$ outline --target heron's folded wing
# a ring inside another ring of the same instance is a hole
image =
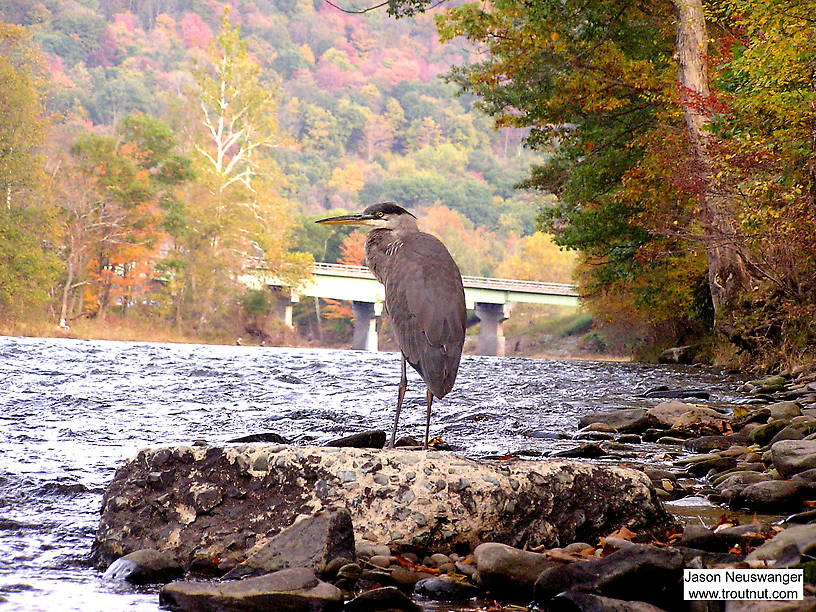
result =
[[[419,371],[436,397],[443,397],[451,388],[455,379],[464,339],[466,315],[463,288],[458,268],[442,243],[430,234],[418,233],[407,237],[396,253],[386,281],[386,306],[401,349],[412,366]]]

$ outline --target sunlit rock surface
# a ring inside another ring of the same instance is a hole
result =
[[[386,544],[394,550],[437,550],[470,549],[487,540],[520,547],[526,544],[564,545],[577,540],[590,541],[625,525],[634,530],[668,521],[648,478],[637,470],[566,461],[518,461],[477,462],[446,453],[403,450],[380,450],[251,444],[230,446],[156,448],[143,450],[120,467],[104,496],[102,516],[94,545],[96,560],[103,564],[135,550],[147,548],[171,551],[186,568],[217,574],[225,572],[256,551],[299,516],[332,509],[346,509],[352,517],[357,543]]]

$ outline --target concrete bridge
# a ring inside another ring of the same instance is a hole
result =
[[[463,276],[467,309],[473,309],[481,325],[477,346],[477,355],[505,355],[505,345],[502,324],[509,316],[512,303],[527,303],[566,306],[577,306],[578,295],[573,285],[569,284]],[[376,319],[382,314],[384,299],[384,288],[366,267],[350,266],[338,264],[315,263],[312,283],[291,291],[291,295],[283,302],[281,314],[288,325],[292,326],[292,305],[304,296],[352,301],[352,310],[354,321],[353,349],[376,351],[378,346]],[[280,287],[284,285],[271,273],[260,266],[249,270],[239,279],[245,284],[256,289],[264,287]]]

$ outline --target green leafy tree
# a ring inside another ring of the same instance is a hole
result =
[[[18,317],[47,301],[49,290],[58,270],[58,264],[52,249],[54,235],[54,215],[42,187],[44,176],[43,160],[38,150],[43,141],[48,122],[44,105],[43,65],[24,28],[0,22],[0,187],[2,195],[2,212],[0,216],[0,317]]]

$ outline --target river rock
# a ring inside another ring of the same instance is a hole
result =
[[[794,474],[816,467],[816,440],[785,440],[775,443],[771,448],[771,454],[774,466],[779,473],[783,478],[787,478]]]
[[[715,489],[724,499],[729,500],[737,496],[748,486],[753,484],[773,480],[770,475],[763,473],[751,471],[738,471],[727,474],[721,481],[715,483]]]
[[[816,487],[816,468],[811,468],[811,469],[800,472],[792,476],[792,480],[796,481],[800,481]]]
[[[719,424],[726,420],[722,414],[712,409],[679,401],[667,401],[659,404],[648,411],[648,414],[658,421],[664,428],[677,428],[696,423],[712,423]]]
[[[364,592],[353,599],[347,602],[343,608],[343,612],[380,612],[384,611],[413,612],[421,612],[420,608],[396,587],[389,586],[387,587],[375,588]]]
[[[742,416],[733,420],[732,422],[732,426],[735,431],[742,429],[747,425],[753,423],[767,423],[768,419],[771,415],[770,411],[766,406],[758,409],[753,410]]]
[[[665,386],[661,386],[649,390],[644,393],[642,397],[656,398],[673,399],[692,398],[708,400],[710,397],[710,393],[702,389],[693,389],[671,390]]]
[[[772,422],[759,426],[750,433],[748,437],[748,442],[762,445],[767,444],[780,431],[785,428],[786,424],[782,421],[772,421]]]
[[[728,552],[728,546],[724,538],[710,529],[700,524],[689,523],[685,526],[682,537],[678,544],[680,546],[711,552]]]
[[[577,591],[567,591],[558,595],[552,600],[553,610],[575,612],[663,612],[663,609],[642,601],[633,601],[614,599]]]
[[[765,393],[771,393],[785,388],[786,380],[783,376],[774,375],[751,381],[748,384],[755,388],[759,391]]]
[[[729,437],[723,436],[704,436],[684,441],[683,445],[684,449],[697,453],[706,453],[717,450],[724,450],[729,448],[733,445],[733,441]]]
[[[436,451],[380,450],[247,445],[145,449],[119,467],[104,496],[102,515],[94,546],[96,562],[103,563],[143,547],[169,551],[186,567],[197,559],[218,560],[221,573],[261,550],[277,534],[294,523],[297,517],[329,510],[348,510],[357,540],[401,550],[449,551],[490,540],[521,546],[528,542],[553,546],[577,540],[593,541],[625,525],[633,531],[666,523],[671,520],[659,502],[647,476],[638,470],[565,461],[506,461],[487,464]],[[164,475],[155,484],[148,484],[148,475],[157,472]]]
[[[798,427],[791,425],[787,425],[777,433],[773,437],[768,444],[772,445],[779,441],[786,440],[802,440],[805,436],[804,427]]]
[[[720,427],[729,422],[728,417],[717,411],[709,408],[699,406],[684,413],[674,422],[673,429],[680,429],[695,425],[705,424],[712,425],[715,429]]]
[[[224,579],[236,579],[265,574],[291,567],[309,567],[319,575],[324,573],[331,562],[342,558],[347,563],[354,559],[355,552],[353,527],[350,515],[344,510],[332,512],[321,512],[311,517],[303,517],[292,525],[271,538],[267,543],[260,547],[256,547],[246,560],[227,573]]]
[[[659,403],[658,405],[648,410],[648,414],[664,428],[671,428],[679,417],[686,412],[694,408],[694,405],[680,401],[672,400]]]
[[[171,554],[151,549],[142,549],[119,558],[109,566],[103,576],[103,580],[118,581],[124,581],[138,585],[157,583],[166,583],[181,577],[183,573],[183,569]]]
[[[797,403],[792,401],[782,401],[769,405],[768,408],[771,413],[771,418],[778,420],[783,420],[788,421],[793,418],[802,414],[801,409]]]
[[[525,551],[502,544],[489,542],[478,545],[473,554],[478,572],[477,582],[490,593],[519,596],[525,596],[532,593],[535,582],[541,572],[548,568],[559,565],[543,554]]]
[[[333,440],[324,445],[328,447],[340,447],[369,448],[380,449],[384,447],[386,440],[386,432],[382,430],[371,430],[349,435],[339,439]]]
[[[414,593],[431,599],[443,601],[462,601],[470,599],[474,597],[478,594],[478,590],[475,586],[471,584],[446,575],[442,575],[423,579],[417,582],[414,589]]]
[[[716,533],[726,541],[731,546],[738,544],[750,544],[754,545],[765,542],[767,538],[766,534],[769,529],[768,524],[752,523],[742,525],[737,525],[729,527],[722,527],[717,529]]]
[[[816,546],[816,524],[808,524],[789,527],[752,552],[745,559],[749,561],[760,560],[771,562],[781,561],[783,563],[778,567],[795,566],[803,555],[811,556]]]
[[[606,557],[600,559],[557,566],[543,571],[535,582],[534,597],[536,603],[546,607],[552,598],[563,591],[576,590],[612,598],[628,600],[635,594],[639,599],[658,606],[673,609],[682,598],[682,582],[683,554],[673,549],[663,549],[651,546],[632,544]]]
[[[770,480],[749,485],[739,494],[738,498],[751,508],[771,510],[776,509],[794,509],[801,504],[804,494],[810,488],[802,482],[777,480]]]
[[[291,568],[258,577],[226,582],[175,582],[167,585],[160,591],[160,605],[179,612],[219,612],[227,610],[275,610],[279,612],[325,612],[341,610],[343,597],[339,588],[318,580],[312,571],[306,568]]]
[[[596,444],[588,443],[569,449],[552,453],[552,457],[567,458],[595,458],[606,455],[608,453]],[[610,434],[601,434],[605,436]]]
[[[265,443],[288,444],[288,442],[280,435],[274,432],[264,432],[260,433],[252,434],[229,440],[228,443],[238,443],[242,444],[249,443]]]
[[[627,409],[603,411],[590,413],[583,416],[579,419],[579,426],[585,427],[591,424],[602,423],[614,428],[615,431],[623,433],[631,432],[638,433],[656,425],[656,421],[645,409],[635,408],[633,409]]]

